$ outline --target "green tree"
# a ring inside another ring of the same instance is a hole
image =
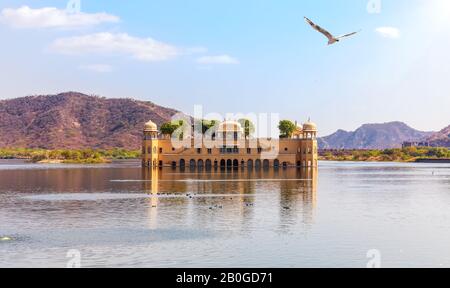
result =
[[[196,120],[195,121],[195,127],[201,127],[202,134],[204,134],[212,128],[216,126],[219,122],[220,121],[214,120],[209,120],[201,119],[203,120],[198,119]]]
[[[288,120],[281,120],[278,127],[280,131],[280,138],[290,138],[296,129],[296,126],[292,121]]]
[[[216,120],[204,120],[203,123],[203,131],[202,131],[204,135],[207,131],[208,131],[213,128],[217,125],[218,125],[220,121]]]
[[[160,130],[162,134],[171,136],[179,127],[183,126],[183,123],[185,123],[182,120],[178,121],[168,122],[161,125]]]
[[[254,124],[248,119],[240,119],[238,121],[244,129],[244,134],[246,139],[247,138],[255,133],[255,129],[256,131]]]

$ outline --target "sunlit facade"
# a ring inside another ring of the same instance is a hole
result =
[[[144,126],[142,153],[142,164],[146,167],[165,167],[182,168],[186,167],[195,168],[232,168],[245,167],[258,169],[262,168],[295,167],[317,167],[318,162],[317,126],[313,123],[309,122],[297,127],[291,138],[281,139],[257,139],[246,137],[242,126],[237,121],[225,121],[219,124],[210,136],[200,135],[201,139],[193,133],[184,136],[179,141],[169,136],[160,133],[156,124],[150,121]],[[179,142],[184,142],[181,146]]]

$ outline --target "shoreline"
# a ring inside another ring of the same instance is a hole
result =
[[[450,163],[450,152],[449,148],[423,147],[409,147],[407,148],[378,149],[366,150],[361,149],[323,150],[319,150],[319,160],[332,161],[343,161],[366,162],[387,162],[410,163],[423,163],[427,162],[442,163]]]
[[[426,163],[443,164],[450,164],[450,159],[428,158],[417,158],[419,159],[412,160],[408,160],[404,161],[400,160],[361,160],[347,159],[343,160],[339,159],[319,159],[319,161],[328,162],[345,162],[366,163],[421,163],[428,164]]]
[[[28,148],[0,148],[0,160],[22,160],[30,163],[45,164],[85,164],[89,165],[94,164],[108,164],[115,160],[128,159],[140,159],[141,150],[128,150],[120,148],[104,149],[57,149],[49,150],[51,149]]]
[[[110,164],[115,162],[126,161],[134,161],[138,162],[142,160],[139,158],[117,159],[107,159],[103,161],[69,161],[65,160],[51,159],[43,160],[35,162],[31,159],[23,158],[0,158],[0,161],[22,161],[29,164],[54,165],[69,165],[73,164],[80,165],[93,165]],[[362,163],[406,163],[439,164],[450,164],[450,159],[434,159],[420,158],[413,161],[387,160],[360,160],[344,159],[346,160],[338,159],[319,159],[319,161],[323,162]]]
[[[79,161],[75,161],[56,159],[48,159],[37,161],[33,161],[32,159],[28,158],[0,158],[0,160],[7,161],[9,160],[14,161],[23,161],[24,163],[33,164],[56,164],[54,165],[61,164],[84,164],[88,165],[99,164],[107,164],[112,163],[112,162],[117,159],[109,159],[98,161],[90,161],[86,160],[86,161],[83,160]],[[136,159],[123,159],[126,160],[138,160]]]
[[[425,159],[418,159],[414,162],[417,163],[423,163],[440,164],[450,164],[450,159],[429,159],[423,158]]]
[[[88,165],[97,164],[107,164],[117,160],[130,160],[139,161],[141,158],[140,151],[136,150],[128,150],[117,148],[109,150],[94,149],[72,150],[68,149],[54,150],[36,149],[14,148],[0,148],[0,160],[19,160],[37,164],[84,164]],[[435,163],[450,164],[450,150],[446,148],[414,147],[415,148],[372,150],[319,150],[319,161],[325,161],[345,162],[388,163]]]

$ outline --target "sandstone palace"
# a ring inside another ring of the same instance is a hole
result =
[[[302,125],[297,125],[296,131],[289,138],[269,139],[245,137],[244,130],[241,124],[235,121],[225,121],[219,124],[209,136],[202,134],[197,136],[192,127],[176,137],[160,133],[156,124],[151,121],[145,124],[143,133],[142,162],[145,167],[203,168],[207,169],[214,168],[234,168],[245,167],[258,169],[294,167],[317,167],[318,161],[317,126],[310,121]]]

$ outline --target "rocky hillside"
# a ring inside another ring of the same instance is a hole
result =
[[[322,149],[380,149],[397,148],[401,147],[404,141],[416,141],[423,140],[433,134],[430,132],[424,132],[416,130],[401,122],[389,122],[391,123],[375,124],[366,124],[362,126],[355,131],[349,132],[343,130],[339,130],[335,133],[329,136],[325,137],[319,139],[319,147]]]
[[[0,101],[0,147],[45,148],[49,149],[62,148],[109,148],[118,147],[130,149],[140,149],[143,125],[147,120],[152,120],[159,125],[168,120],[179,111],[162,107],[149,102],[140,101],[129,99],[110,99],[94,96],[90,96],[79,93],[71,92],[56,95],[42,96],[34,96]]]
[[[428,140],[432,146],[441,147],[450,147],[450,125],[439,132],[433,134]]]

